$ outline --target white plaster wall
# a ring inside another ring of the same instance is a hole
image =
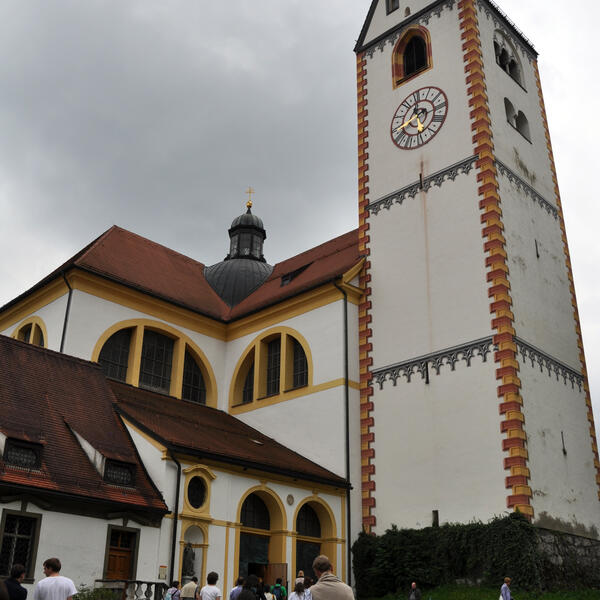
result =
[[[550,171],[550,163],[546,144],[545,133],[535,76],[535,63],[530,61],[511,35],[511,41],[522,68],[524,89],[496,64],[493,40],[496,28],[493,19],[480,9],[478,15],[482,53],[495,152],[497,157],[531,185],[548,201],[555,205],[553,184]],[[528,119],[531,137],[530,143],[507,122],[504,98],[508,98],[518,113],[520,109]]]
[[[400,3],[400,8],[392,12],[388,16],[386,9],[386,0],[379,0],[375,9],[371,23],[365,37],[364,43],[367,43],[401,22],[406,19],[410,19],[410,16],[406,16],[405,11],[408,7],[411,15],[413,15],[420,10],[432,3],[432,0],[417,0],[405,1]]]
[[[545,516],[561,520],[557,527],[567,530],[572,527],[575,533],[586,534],[577,526],[582,525],[587,529],[600,526],[600,504],[598,500],[595,468],[584,392],[556,378],[554,374],[549,376],[546,370],[541,373],[538,366],[532,367],[528,361],[521,364],[520,378],[522,383],[523,407],[529,457],[528,465],[531,473],[530,484],[533,494],[532,503],[536,518],[543,525]],[[564,436],[566,456],[563,452],[561,432]]]
[[[439,376],[431,372],[429,386],[416,375],[409,384],[403,378],[395,388],[390,381],[374,396],[374,417],[376,484],[374,513],[377,518],[376,533],[382,533],[393,524],[403,527],[424,527],[432,525],[432,510],[439,510],[440,523],[459,522],[490,518],[505,511],[507,491],[504,486],[502,440],[493,360],[485,363],[475,357],[470,368],[462,361],[457,364],[455,372],[443,366]]]
[[[77,587],[83,585],[93,587],[95,579],[101,579],[103,575],[108,525],[123,526],[123,519],[107,520],[45,510],[31,502],[27,505],[26,512],[42,515],[41,521],[39,542],[34,573],[36,582],[43,577],[42,563],[48,558],[56,556],[61,560],[62,566],[61,574],[71,578]],[[144,526],[129,520],[126,526],[140,529],[136,578],[142,580],[155,581],[157,577],[156,560],[154,550],[160,543],[160,528]],[[1,505],[2,509],[21,510],[20,501]],[[33,590],[33,585],[27,585],[28,589]]]
[[[491,323],[476,185],[473,175],[459,175],[454,182],[446,182],[441,189],[435,187],[413,199],[408,198],[402,203],[370,217],[371,254],[372,332],[374,369],[486,336],[491,335]]]
[[[344,390],[343,386],[336,387],[237,415],[239,419],[313,461],[341,476],[345,476],[345,455]]]
[[[11,336],[20,323],[23,322],[32,316],[37,316],[43,321],[46,326],[48,339],[45,342],[45,347],[58,351],[60,347],[63,326],[67,300],[67,293],[37,310],[29,314],[18,322],[0,332],[3,335]]]
[[[392,77],[391,60],[393,45],[387,44],[382,51],[376,49],[372,58],[366,57],[368,126],[369,201],[373,201],[419,180],[421,170],[425,177],[454,163],[473,155],[473,146],[464,68],[457,9],[455,4],[454,10],[444,9],[440,18],[434,16],[427,27],[431,35],[433,68],[392,90]],[[419,149],[403,150],[396,147],[391,138],[390,127],[394,113],[403,100],[414,91],[425,86],[436,86],[444,91],[448,99],[448,111],[444,125],[433,139]],[[372,244],[377,242],[371,238]]]
[[[167,470],[168,461],[162,460],[162,453],[142,435],[135,429],[126,424],[129,433],[150,478],[162,494],[168,505],[170,502],[169,495],[173,486],[172,475]]]
[[[576,370],[581,370],[577,337],[559,222],[529,198],[520,196],[507,180],[501,179],[500,190],[501,194],[513,308],[517,335],[552,356],[566,363]],[[539,259],[536,255],[535,241],[537,240]]]

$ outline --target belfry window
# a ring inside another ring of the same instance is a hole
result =
[[[424,71],[432,67],[430,34],[427,29],[421,26],[411,26],[404,33],[397,42],[392,54],[392,68],[393,86],[394,88]]]
[[[399,0],[386,0],[386,14],[389,14],[399,8]]]
[[[497,30],[494,34],[494,52],[497,65],[504,71],[518,84],[523,88],[523,81],[521,64],[514,46],[506,35],[501,30]]]
[[[140,387],[144,387],[150,389],[165,392],[169,392],[170,386],[173,349],[173,340],[166,336],[151,330],[145,330],[143,342],[141,363],[140,368]]]
[[[103,346],[98,360],[106,376],[121,381],[126,381],[130,345],[131,341],[131,329],[122,329],[111,336]]]
[[[426,45],[423,39],[419,36],[414,36],[409,41],[405,49],[403,57],[404,65],[404,73],[405,77],[409,76],[427,67],[427,54]]]

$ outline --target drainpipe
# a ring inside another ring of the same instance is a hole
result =
[[[178,515],[180,490],[181,474],[181,464],[175,457],[171,449],[170,454],[171,459],[177,464],[177,476],[175,496],[175,507],[173,511],[172,545],[171,546],[170,575],[168,583],[169,588],[174,578],[174,565],[176,549],[177,539]]]
[[[344,329],[343,333],[344,337],[344,411],[345,433],[345,459],[346,479],[350,483],[350,443],[349,420],[349,359],[348,336],[348,301],[347,292],[334,281],[334,286],[344,295]],[[346,497],[347,527],[347,574],[348,585],[352,580],[351,533],[351,513],[350,488],[347,492]]]
[[[68,281],[63,270],[62,275],[63,279],[69,290],[68,295],[67,304],[66,308],[61,339],[60,350],[61,354],[63,352],[66,338],[66,333],[69,316],[73,290]]]

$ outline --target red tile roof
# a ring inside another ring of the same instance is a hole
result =
[[[279,443],[223,411],[141,389],[115,381],[109,381],[117,400],[117,410],[127,419],[157,440],[180,451],[211,459],[291,476],[300,479],[325,483],[339,487],[347,487],[345,480]]]
[[[159,515],[167,511],[164,501],[146,473],[135,448],[123,424],[113,409],[114,397],[99,366],[93,363],[41,348],[0,335],[0,405],[2,409],[0,431],[9,438],[39,443],[42,447],[41,468],[29,470],[9,465],[0,460],[0,487],[14,489],[26,488],[31,492],[36,489],[77,498],[82,501],[101,501],[112,506],[119,505],[121,510],[150,512]],[[134,468],[135,487],[123,487],[106,483],[90,460],[75,436],[76,432],[106,457],[132,464]]]
[[[358,230],[352,231],[275,265],[272,274],[260,287],[232,309],[219,297],[205,279],[203,264],[161,245],[114,225],[90,244],[29,290],[0,309],[0,313],[71,268],[80,268],[215,319],[225,322],[237,319],[270,305],[289,298],[339,277],[361,259],[358,250]],[[282,286],[281,277],[303,268],[305,269],[287,284]]]

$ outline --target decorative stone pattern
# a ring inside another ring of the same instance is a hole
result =
[[[482,362],[486,362],[488,354],[492,351],[492,337],[487,337],[456,346],[381,368],[373,369],[372,373],[374,381],[382,389],[386,381],[391,381],[395,387],[399,379],[403,377],[410,383],[414,374],[419,374],[424,381],[429,382],[429,375],[431,368],[439,376],[442,366],[449,366],[451,371],[455,370],[457,363],[463,361],[470,368],[473,357],[477,356],[481,358]]]
[[[497,166],[499,173],[506,177],[519,191],[529,197],[541,207],[556,220],[558,220],[558,211],[556,207],[548,201],[532,187],[507,166],[496,158],[495,165]]]
[[[456,1],[457,0],[444,0],[446,1],[439,2],[434,6],[425,12],[419,15],[418,19],[410,21],[407,25],[413,25],[417,23],[427,26],[433,16],[440,17],[444,9],[452,10]],[[367,49],[365,52],[366,57],[372,58],[376,50],[382,53],[388,44],[393,47],[403,33],[404,29],[403,27],[392,32],[386,37]]]
[[[362,520],[364,531],[370,532],[376,524],[376,518],[373,512],[375,501],[373,494],[375,487],[375,466],[374,462],[375,452],[373,447],[374,435],[372,429],[374,424],[371,380],[372,376],[370,369],[372,362],[371,354],[372,346],[370,340],[372,333],[370,326],[372,318],[371,313],[370,262],[368,210],[369,177],[368,172],[368,123],[366,61],[364,54],[357,54],[357,101],[358,123],[358,176],[359,198],[359,251],[366,259],[359,277],[359,285],[364,291],[358,310],[359,314],[359,379],[361,446],[361,486]]]
[[[515,338],[514,319],[508,272],[506,245],[497,177],[489,111],[477,11],[475,0],[460,0],[458,6],[463,55],[465,67],[468,102],[470,107],[471,127],[473,135],[474,153],[479,157],[476,163],[477,173],[479,204],[486,257],[488,292],[490,298],[491,326],[494,331],[493,342],[497,349],[494,353],[494,359],[497,364],[496,378],[499,382],[497,392],[500,401],[499,412],[506,417],[500,424],[500,430],[503,435],[502,448],[507,455],[504,461],[504,469],[511,473],[505,479],[505,487],[511,491],[507,498],[507,506],[533,518],[531,502],[532,491],[528,483],[530,475],[523,414],[522,409],[521,382],[518,376],[519,368]]]
[[[522,357],[524,363],[530,362],[532,367],[538,366],[541,372],[546,371],[549,376],[555,375],[558,382],[561,378],[564,384],[571,383],[572,389],[576,385],[581,392],[584,380],[582,375],[567,365],[550,356],[516,336],[515,338],[518,350]]]
[[[368,206],[369,211],[376,216],[380,212],[382,208],[389,210],[394,203],[401,204],[407,198],[413,198],[423,191],[428,192],[432,186],[439,187],[446,181],[453,181],[457,178],[459,174],[468,174],[472,169],[478,157],[477,155],[473,155],[458,162],[423,179],[423,182],[417,181],[394,192],[372,202]]]
[[[478,6],[481,12],[483,12],[488,20],[493,20],[494,26],[499,30],[518,47],[524,57],[526,57],[530,63],[537,58],[535,53],[525,44],[517,37],[512,34],[506,26],[507,23],[518,32],[520,37],[524,38],[531,47],[533,46],[526,37],[498,6],[491,0],[477,0]]]
[[[558,208],[558,217],[562,236],[566,267],[568,275],[575,330],[577,335],[580,361],[581,365],[581,374],[583,378],[583,388],[585,392],[585,400],[588,411],[587,416],[596,473],[596,481],[598,488],[598,496],[600,500],[600,461],[596,436],[594,419],[590,394],[585,356],[582,337],[572,270],[569,250],[562,207],[550,137],[537,62],[535,60],[534,65],[537,89],[545,133],[546,143],[553,181],[556,204]]]

